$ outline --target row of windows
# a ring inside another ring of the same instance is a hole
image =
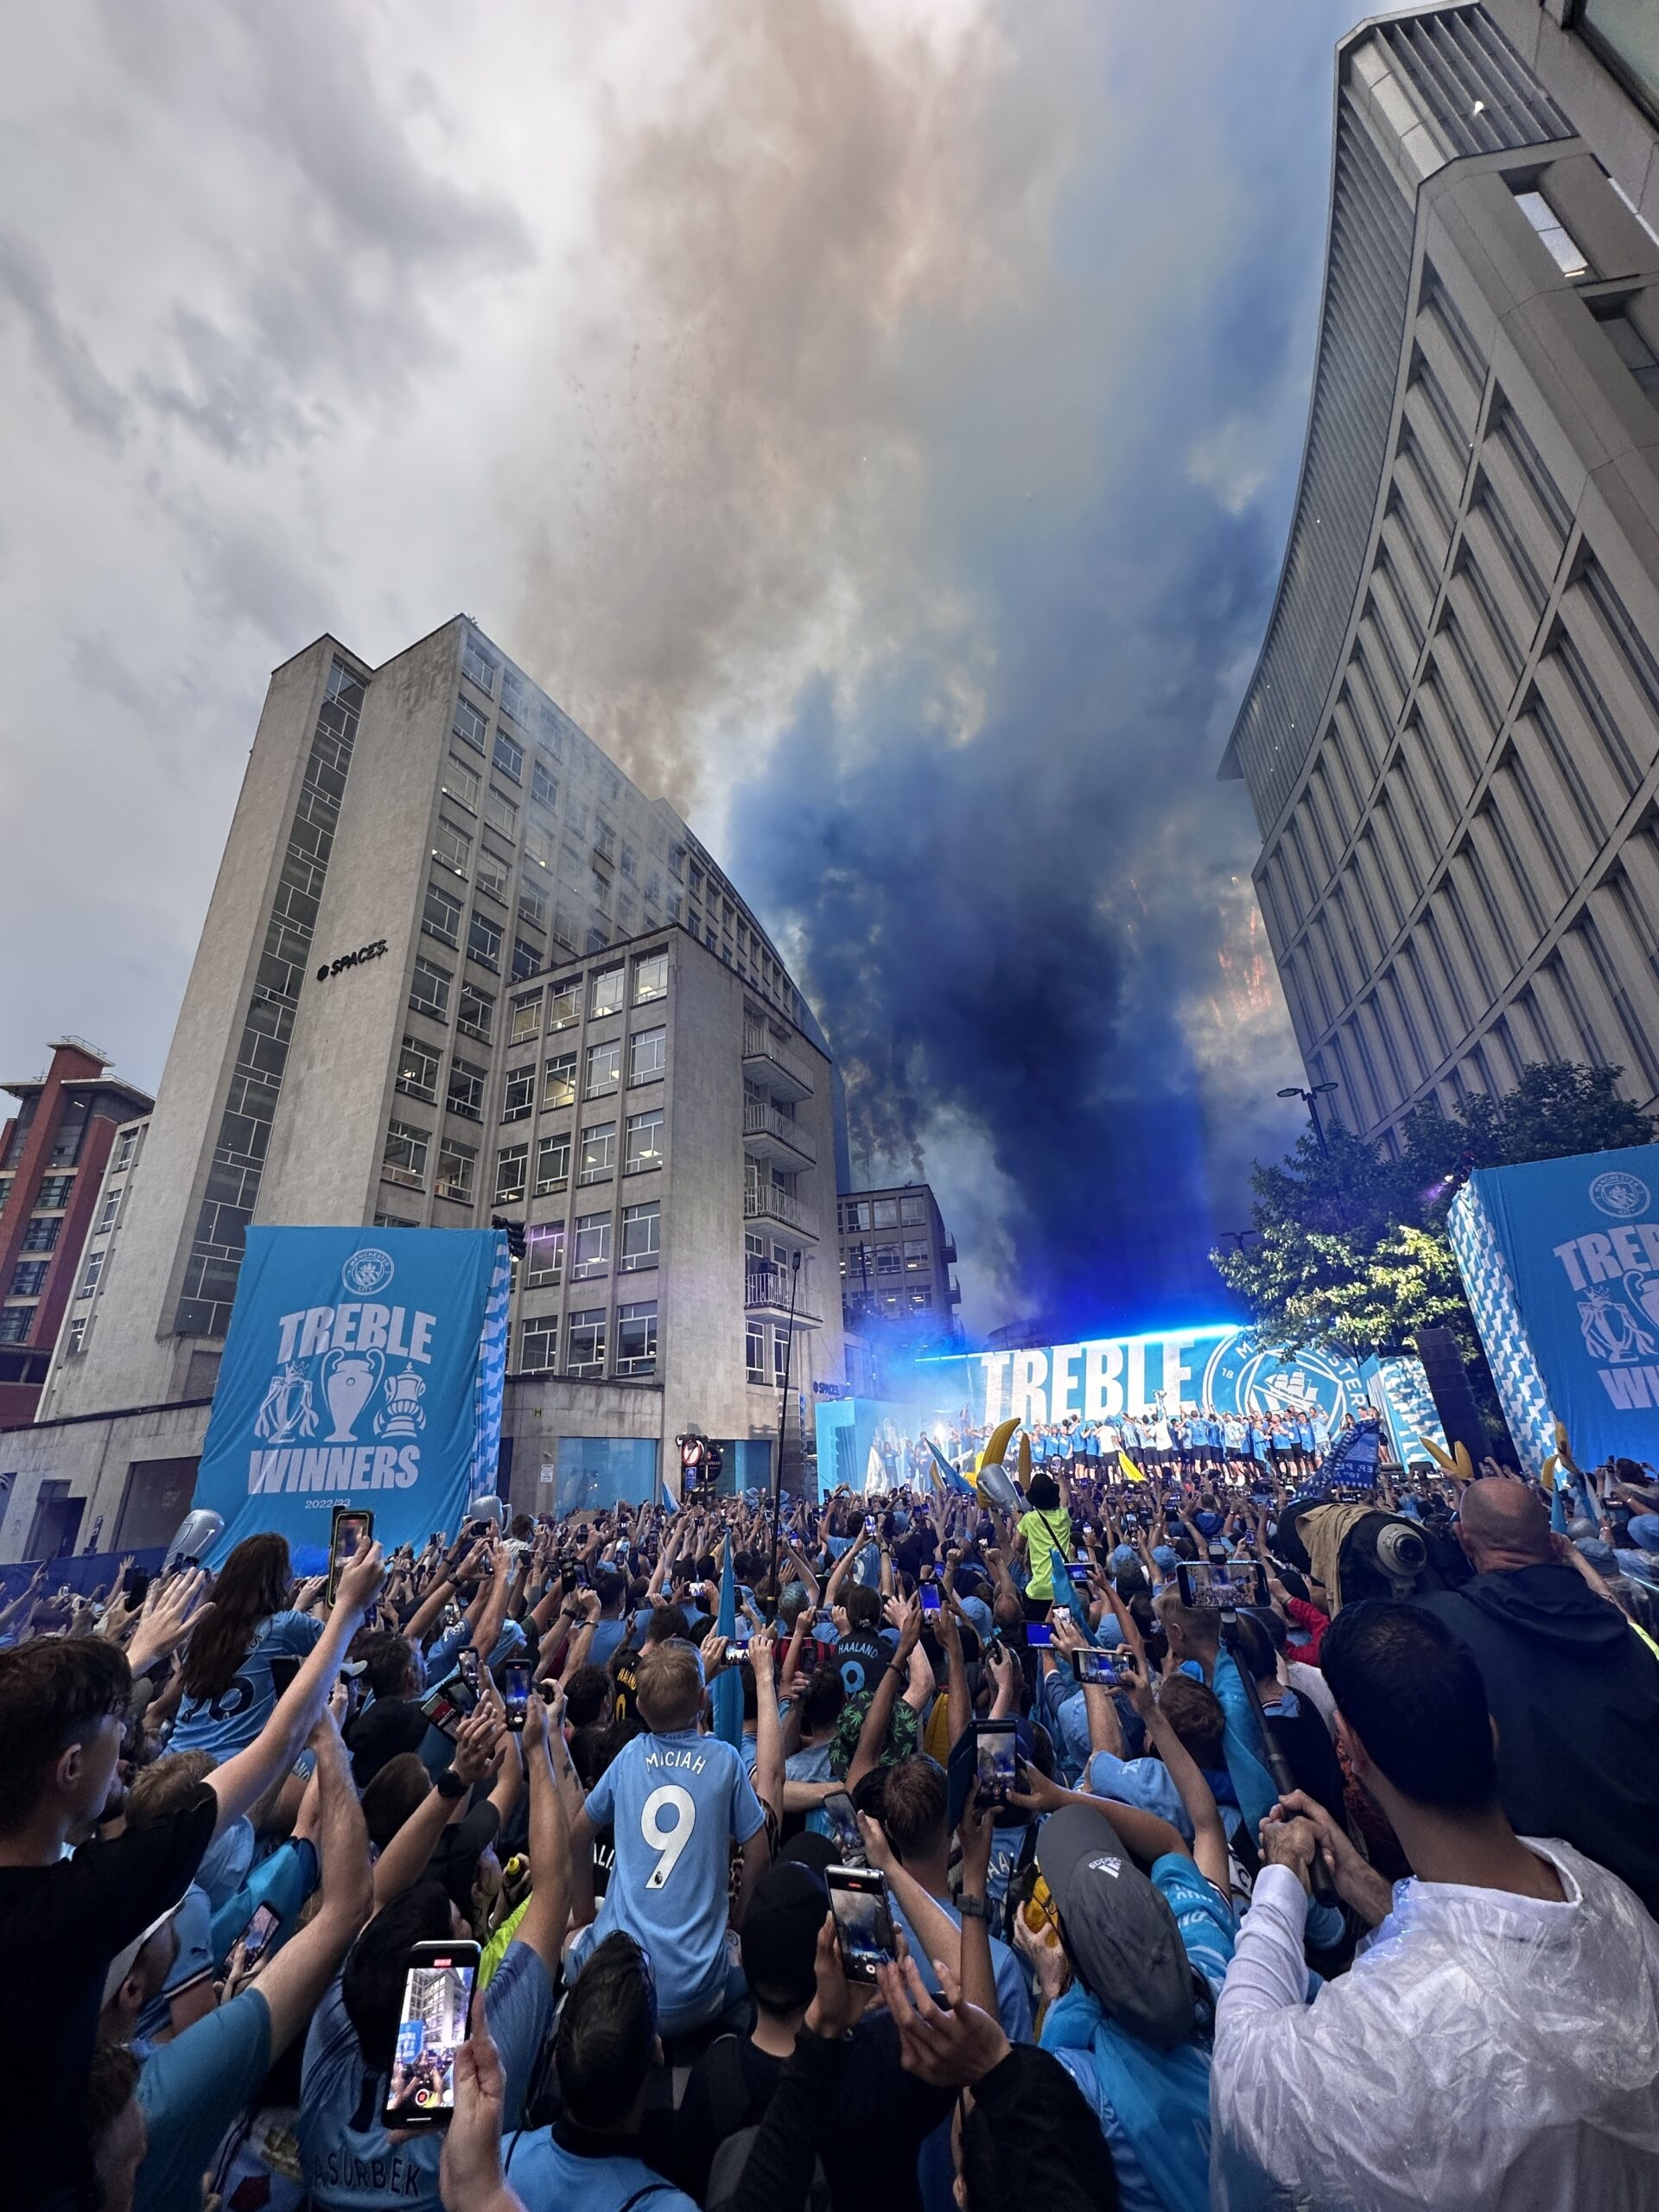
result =
[[[609,1211],[576,1216],[568,1228],[564,1223],[532,1223],[526,1229],[524,1281],[527,1288],[556,1286],[563,1281],[568,1260],[570,1280],[583,1281],[608,1273],[612,1265],[613,1230],[616,1233],[614,1256],[618,1272],[631,1273],[658,1266],[661,1249],[661,1203],[653,1201],[623,1207],[617,1224]]]
[[[655,1372],[658,1353],[658,1304],[652,1300],[631,1302],[617,1307],[614,1319],[615,1353],[611,1372],[619,1376],[648,1376]],[[563,1375],[582,1379],[601,1379],[607,1372],[609,1316],[603,1307],[573,1312],[566,1318]],[[559,1319],[556,1316],[526,1319],[521,1327],[519,1370],[528,1372],[559,1372]]]
[[[573,1140],[570,1131],[545,1135],[536,1145],[534,1179],[531,1175],[529,1143],[504,1146],[496,1160],[493,1204],[502,1205],[562,1192],[569,1186]],[[393,1117],[389,1123],[382,1164],[383,1179],[411,1189],[424,1190],[434,1139],[431,1132]],[[646,1172],[663,1166],[664,1116],[659,1108],[627,1117],[624,1124],[623,1171],[626,1175]],[[446,1135],[437,1140],[437,1195],[469,1205],[477,1198],[477,1150]],[[617,1122],[610,1121],[585,1126],[579,1133],[577,1185],[589,1185],[611,1178],[616,1166]]]
[[[554,983],[550,989],[513,998],[508,1041],[514,1045],[532,1039],[542,1028],[545,1004],[545,1025],[550,1033],[576,1025],[581,1017],[585,978],[580,976]],[[589,1014],[595,1019],[620,1012],[624,1003],[626,982],[625,963],[618,963],[592,972],[586,980],[590,998]],[[660,950],[639,957],[633,961],[632,1004],[639,1006],[664,998],[667,991],[667,952]]]
[[[843,1279],[862,1283],[877,1277],[931,1272],[931,1249],[929,1241],[906,1239],[901,1244],[855,1243],[842,1248],[839,1268]]]
[[[842,1199],[838,1206],[839,1227],[842,1232],[928,1225],[928,1208],[926,1200],[918,1195],[907,1195],[898,1198]]]

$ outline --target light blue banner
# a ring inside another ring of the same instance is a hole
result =
[[[1477,1172],[1449,1209],[1448,1230],[1510,1431],[1528,1471],[1535,1475],[1554,1446],[1553,1422],[1563,1422],[1576,1463],[1586,1469],[1616,1455],[1659,1460],[1659,1145]]]
[[[325,1549],[333,1506],[348,1503],[373,1510],[376,1537],[389,1548],[405,1541],[419,1546],[435,1529],[454,1535],[470,1496],[493,1487],[499,1441],[510,1264],[502,1232],[288,1227],[250,1229],[193,1503],[221,1514],[226,1528],[210,1565],[250,1533],[283,1533],[296,1549]]]

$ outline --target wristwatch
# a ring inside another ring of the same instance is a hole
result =
[[[957,1910],[963,1917],[980,1920],[988,1924],[993,1917],[992,1908],[986,1898],[963,1895],[957,1899]]]
[[[465,1796],[470,1786],[451,1766],[437,1775],[435,1785],[438,1796],[446,1800],[453,1802]]]

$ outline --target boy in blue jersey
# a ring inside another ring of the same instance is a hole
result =
[[[614,1829],[614,1864],[597,1919],[575,1936],[567,1955],[567,1973],[574,1980],[605,1939],[620,1930],[648,1952],[656,1972],[658,2012],[664,2031],[675,2034],[716,2018],[741,1979],[727,1961],[726,1942],[731,1844],[741,1847],[744,1864],[739,1915],[769,1857],[763,1813],[739,1753],[730,1745],[696,1730],[704,1692],[700,1659],[691,1644],[676,1640],[651,1647],[639,1662],[638,1713],[648,1732],[629,1742],[596,1783],[574,1827],[571,1846],[579,1868],[601,1828]]]

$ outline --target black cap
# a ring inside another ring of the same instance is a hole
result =
[[[753,1993],[772,2011],[783,2011],[810,2003],[816,1987],[815,1962],[818,1938],[830,1908],[828,1887],[818,1872],[797,1860],[782,1859],[768,1868],[757,1884],[744,1916],[741,1934],[741,1967]]]
[[[1083,1982],[1116,2022],[1157,2048],[1170,2049],[1191,2038],[1195,2024],[1192,1972],[1170,1905],[1133,1861],[1105,1814],[1069,1802],[1050,1815],[1039,1832],[1037,1862],[1054,1900],[1067,1952]]]

